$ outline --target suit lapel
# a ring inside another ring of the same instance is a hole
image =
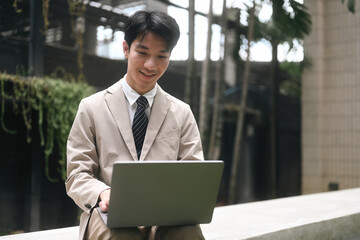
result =
[[[119,81],[115,84],[107,89],[109,94],[106,94],[105,99],[109,109],[114,119],[127,147],[129,150],[134,160],[137,160],[137,156],[133,136],[132,129],[130,124],[129,115],[127,108],[125,96],[122,90],[122,86]]]
[[[140,159],[140,160],[144,160],[152,145],[159,131],[161,126],[163,123],[170,106],[170,102],[167,98],[163,90],[158,86],[156,96],[155,96],[151,112],[148,126]]]

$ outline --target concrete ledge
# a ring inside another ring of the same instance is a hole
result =
[[[210,224],[202,225],[203,232],[207,240],[224,239],[230,240],[237,239],[319,239],[348,239],[356,236],[360,238],[360,188],[339,191],[321,193],[257,202],[221,207],[215,209],[212,222]]]
[[[80,227],[76,226],[74,227],[62,228],[50,230],[38,231],[34,232],[11,235],[0,237],[1,240],[5,239],[14,240],[78,240],[78,234],[79,228]]]
[[[271,239],[283,240],[294,239],[344,239],[351,240],[360,238],[360,188],[346,190],[307,195],[264,201],[220,207],[215,208],[212,223],[200,225],[207,240],[212,240]],[[65,228],[43,231],[0,237],[0,239],[45,240],[76,240],[78,235],[78,227]]]

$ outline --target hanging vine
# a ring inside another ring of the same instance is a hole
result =
[[[12,130],[6,127],[4,120],[5,112],[5,101],[9,99],[13,99],[12,96],[8,95],[5,92],[4,81],[1,77],[0,82],[1,80],[1,118],[0,118],[2,129],[7,133],[12,134],[16,134],[17,132],[16,130]],[[14,107],[14,112],[15,110],[15,105],[13,105]]]
[[[77,59],[78,67],[79,71],[77,81],[80,82],[84,82],[85,80],[85,76],[83,71],[84,69],[83,57],[83,53],[84,45],[83,36],[85,32],[85,18],[86,6],[84,2],[85,1],[80,1],[68,0],[69,8],[69,12],[71,19],[71,24],[72,30],[75,36],[77,47]]]
[[[50,24],[49,19],[49,8],[50,0],[42,0],[42,12],[44,24],[43,34],[44,33],[45,35],[48,29]]]
[[[16,13],[21,13],[22,11],[22,9],[18,8],[18,0],[14,0],[13,2],[13,6],[15,10]]]
[[[6,102],[11,101],[12,111],[17,115],[22,116],[26,132],[26,139],[29,144],[32,140],[31,135],[34,124],[38,124],[38,133],[40,137],[40,145],[44,148],[45,168],[45,174],[50,181],[55,182],[58,177],[51,176],[50,170],[51,160],[56,145],[59,154],[57,163],[59,166],[58,171],[62,179],[66,180],[66,141],[79,103],[82,98],[89,95],[94,92],[93,88],[87,84],[85,80],[83,59],[84,49],[85,18],[86,4],[82,1],[68,0],[72,31],[76,40],[77,54],[77,63],[79,72],[76,80],[62,68],[57,68],[51,78],[47,77],[43,78],[28,78],[15,75],[0,73],[0,92],[1,108],[0,115],[1,129],[10,134],[16,134],[17,130],[8,128],[5,121],[6,107]],[[49,15],[50,7],[50,0],[42,0],[43,34],[46,34],[50,26]],[[13,0],[13,7],[17,13],[23,12],[17,5],[22,1],[18,0]],[[65,79],[70,80],[67,82],[58,79],[58,74],[62,75],[60,79]],[[37,114],[37,123],[33,121],[34,114]]]
[[[3,130],[10,134],[15,134],[17,130],[11,130],[7,128],[4,120],[5,110],[5,100],[12,100],[14,113],[22,114],[27,133],[27,141],[31,142],[30,134],[33,124],[31,116],[36,112],[38,115],[38,121],[40,141],[41,146],[44,147],[45,169],[45,173],[48,179],[53,182],[57,181],[56,177],[52,177],[50,173],[50,157],[53,153],[55,144],[59,150],[58,162],[59,166],[58,171],[62,179],[66,180],[66,143],[68,135],[80,101],[84,97],[89,95],[94,92],[94,89],[85,83],[66,82],[58,79],[48,78],[28,78],[0,73],[1,89],[1,125]],[[5,87],[5,83],[12,85],[12,91]]]

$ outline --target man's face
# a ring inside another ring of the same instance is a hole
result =
[[[142,95],[151,90],[155,85],[158,79],[163,75],[167,68],[169,64],[170,52],[167,48],[167,45],[165,40],[157,35],[149,31],[145,36],[139,36],[132,42],[130,50],[125,40],[123,43],[124,57],[128,59],[128,66],[126,79],[128,84],[138,93]]]

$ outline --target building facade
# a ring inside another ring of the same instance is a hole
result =
[[[360,3],[356,1],[355,15],[346,8],[347,0],[343,5],[341,0],[305,0],[304,3],[308,8],[312,18],[313,25],[311,34],[304,41],[305,56],[311,61],[311,66],[305,70],[302,79],[302,193],[306,194],[331,190],[360,187],[360,23]]]

